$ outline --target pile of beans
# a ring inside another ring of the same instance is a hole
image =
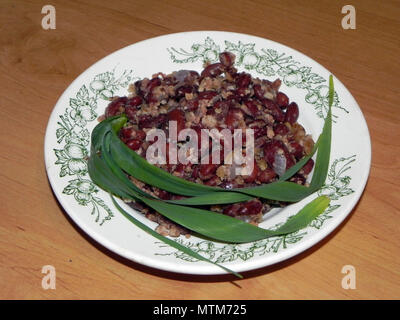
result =
[[[120,138],[130,148],[144,157],[151,142],[146,141],[146,134],[151,128],[163,129],[168,139],[168,123],[172,120],[177,122],[178,131],[187,128],[192,128],[200,135],[201,129],[229,129],[232,133],[236,129],[253,129],[255,145],[254,170],[248,175],[232,175],[231,166],[226,164],[201,164],[200,160],[204,153],[199,140],[199,163],[177,164],[167,164],[159,166],[175,175],[194,182],[228,189],[253,186],[276,181],[283,172],[292,166],[300,159],[311,152],[314,143],[311,137],[297,121],[299,116],[299,108],[296,102],[290,101],[287,95],[279,90],[282,82],[278,79],[273,82],[253,77],[248,73],[239,71],[234,67],[235,55],[229,52],[222,52],[218,63],[206,64],[201,73],[190,70],[181,70],[167,75],[160,73],[154,75],[151,79],[145,78],[136,82],[130,86],[130,96],[115,97],[106,108],[105,118],[125,113],[129,120],[120,132]],[[254,199],[247,202],[221,206],[214,206],[210,209],[235,217],[245,217],[254,216],[259,220],[261,215],[271,207],[264,201]],[[293,182],[304,185],[314,164],[311,159],[300,171],[291,178]],[[150,186],[141,186],[163,199],[177,199],[182,197]],[[168,149],[181,147],[167,143],[166,147],[167,151],[166,157],[168,162]],[[220,151],[223,160],[223,147]]]

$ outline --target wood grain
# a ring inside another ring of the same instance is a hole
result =
[[[344,30],[341,26],[341,9],[347,1],[262,1],[216,1],[206,0],[132,1],[106,0],[50,1],[57,11],[57,30],[42,30],[41,25],[43,1],[19,1],[3,0],[0,9],[0,141],[1,147],[0,170],[0,299],[7,299],[215,299],[396,299],[400,297],[400,112],[398,100],[399,76],[400,1],[352,1],[357,13],[357,30]],[[43,156],[43,141],[48,118],[58,98],[69,84],[85,69],[104,56],[129,44],[159,35],[190,30],[221,30],[253,34],[285,44],[300,51],[318,61],[337,76],[351,92],[359,103],[369,125],[373,151],[371,173],[365,192],[353,212],[333,234],[309,250],[285,262],[245,274],[246,280],[231,282],[231,277],[210,276],[206,277],[184,276],[155,270],[130,262],[108,251],[86,236],[68,217],[55,199],[46,177]],[[41,268],[48,264],[55,265],[57,273],[57,290],[43,290]],[[357,273],[357,287],[353,290],[343,290],[341,268],[347,264],[355,266]]]

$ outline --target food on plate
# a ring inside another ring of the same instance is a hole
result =
[[[105,110],[104,118],[125,114],[128,120],[119,132],[119,138],[132,150],[144,158],[148,155],[149,149],[154,142],[146,138],[153,129],[162,130],[167,138],[162,156],[166,163],[156,163],[155,165],[175,176],[200,184],[230,190],[240,188],[253,187],[278,181],[283,174],[305,156],[310,155],[314,148],[314,142],[312,138],[298,122],[299,112],[298,104],[290,99],[284,92],[280,91],[281,80],[271,81],[254,77],[245,72],[240,72],[234,67],[235,55],[229,52],[222,52],[217,63],[206,63],[201,73],[191,70],[181,70],[168,74],[158,73],[149,78],[138,80],[129,87],[129,96],[114,97]],[[282,206],[286,203],[255,197],[246,201],[228,204],[211,205],[206,208],[257,225],[261,220],[263,215],[276,205]],[[245,153],[246,139],[246,132],[251,131],[254,140],[252,171],[241,170],[242,174],[237,174],[238,165],[233,159],[234,153],[226,152],[224,141],[219,134],[227,131],[233,134],[242,129],[242,146],[241,153]],[[190,234],[189,230],[175,223],[143,203],[131,201],[131,206],[143,212],[147,218],[158,223],[157,232],[161,234],[175,237]],[[171,149],[177,153],[189,142],[174,139],[171,135],[171,123],[175,123],[178,134],[185,129],[191,129],[197,133],[198,141],[197,147],[190,155],[190,160],[187,164],[170,160]],[[139,188],[152,196],[165,200],[178,200],[186,197],[172,193],[150,185],[130,176],[130,180]],[[314,166],[314,161],[310,158],[301,169],[288,180],[300,185],[307,185],[307,178]],[[216,139],[220,144],[220,148],[213,150],[204,146],[201,134],[205,129],[208,134],[207,138],[209,147]],[[212,160],[219,157],[221,161],[215,164]],[[203,161],[206,157],[209,161]]]

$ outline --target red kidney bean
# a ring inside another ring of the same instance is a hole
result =
[[[226,99],[227,102],[229,103],[230,107],[234,107],[235,105],[241,101],[241,97],[237,94],[236,90],[234,91],[229,91],[232,93]]]
[[[253,183],[256,179],[259,173],[259,168],[256,162],[254,160],[254,165],[253,170],[250,175],[244,176],[243,177],[244,181],[247,183]]]
[[[216,113],[214,108],[211,108],[207,109],[206,115],[211,115],[215,116],[216,114]]]
[[[157,116],[158,117],[153,118],[153,126],[155,127],[159,127],[163,124],[168,120],[166,115],[165,114],[161,114]]]
[[[154,88],[160,85],[161,85],[161,79],[157,77],[158,78],[152,78],[149,82],[146,87],[146,90],[145,99],[147,103],[154,103],[158,102],[158,101],[157,97],[153,95],[153,92]]]
[[[174,109],[168,113],[168,121],[176,121],[177,123],[177,131],[178,135],[181,130],[185,129],[185,116],[183,112],[179,109]]]
[[[105,111],[105,114],[106,118],[118,115],[124,112],[125,110],[125,105],[127,102],[127,97],[119,97],[110,102]]]
[[[126,144],[129,148],[136,151],[137,150],[140,148],[142,141],[141,141],[137,139],[130,139],[132,140],[128,140]]]
[[[211,178],[214,174],[217,169],[218,165],[216,164],[200,164],[199,169],[199,176],[202,180],[206,180]]]
[[[301,171],[303,174],[308,175],[312,170],[314,166],[314,161],[313,159],[309,159],[306,164],[305,164],[301,170]]]
[[[186,111],[194,111],[198,109],[199,105],[199,100],[196,98],[197,99],[187,100],[184,99],[185,103],[183,105],[183,109]]]
[[[213,111],[214,110],[218,110],[217,114],[216,112],[216,117],[217,121],[221,121],[223,122],[229,110],[230,103],[229,102],[225,100],[221,100],[214,103]]]
[[[253,100],[246,100],[244,103],[247,107],[249,111],[250,111],[252,116],[254,117],[260,113],[259,108],[258,110],[257,103]]]
[[[126,142],[131,139],[135,139],[140,141],[144,141],[146,138],[146,134],[144,131],[140,130],[136,130],[131,127],[123,127],[119,133],[122,141]]]
[[[189,74],[184,80],[185,82],[189,84],[193,84],[199,77],[200,79],[200,76],[198,72],[193,70],[189,70]]]
[[[243,203],[238,212],[239,215],[251,215],[260,213],[262,209],[262,204],[259,200],[255,199],[247,202]]]
[[[262,209],[262,204],[259,200],[255,199],[247,202],[229,205],[223,209],[223,214],[225,214],[233,217],[237,216],[246,215],[251,215],[260,213]]]
[[[240,120],[243,119],[243,114],[241,110],[236,108],[229,110],[225,120],[225,122],[229,129],[232,129],[237,127]]]
[[[275,124],[274,128],[274,132],[276,135],[280,135],[283,136],[289,133],[289,129],[288,128],[285,124],[281,123],[276,123],[278,124]]]
[[[152,121],[152,117],[149,115],[142,115],[138,117],[138,123],[141,128],[147,128],[151,127]]]
[[[279,89],[281,85],[281,80],[279,79],[274,80],[273,82],[271,82],[267,80],[263,80],[263,84],[264,82],[266,83],[272,87],[273,89],[278,90],[279,90]]]
[[[306,181],[306,178],[302,175],[298,173],[296,174],[288,180],[292,182],[293,182],[297,184],[304,185]]]
[[[223,73],[225,69],[224,65],[221,63],[215,63],[207,66],[201,73],[201,77],[216,77]]]
[[[133,121],[131,122],[136,122],[136,118],[137,112],[138,111],[137,107],[127,106],[125,108],[125,113],[129,120]]]
[[[146,95],[145,99],[148,104],[153,103],[157,103],[158,101],[157,97],[151,92],[150,92]]]
[[[213,177],[205,181],[204,183],[209,186],[216,186],[220,184],[221,182],[221,181],[217,176],[213,176]]]
[[[249,126],[254,120],[254,119],[251,115],[249,111],[247,109],[247,113],[241,106],[241,109],[247,114],[245,115],[250,115],[250,117],[245,117],[245,122],[246,126]]]
[[[228,215],[233,217],[236,216],[240,208],[240,205],[236,203],[236,204],[229,205],[224,208],[223,210],[223,214]]]
[[[288,123],[293,124],[297,121],[299,114],[299,110],[298,106],[295,102],[291,102],[287,108],[285,116],[285,122],[290,122]]]
[[[228,109],[230,105],[229,101],[225,100],[221,100],[216,102],[215,101],[214,106],[215,108],[224,109]]]
[[[221,54],[220,52],[219,58],[220,62],[226,67],[231,67],[234,63],[236,58],[234,54],[229,52],[222,52]]]
[[[175,98],[178,100],[183,97],[184,97],[186,93],[192,93],[196,90],[195,89],[193,86],[189,85],[183,85],[176,88],[175,93]]]
[[[127,103],[129,106],[136,107],[142,104],[143,100],[140,96],[137,96],[130,98]]]
[[[265,145],[264,148],[264,157],[267,162],[271,168],[274,168],[275,156],[278,152],[284,155],[286,159],[286,170],[293,166],[295,162],[294,161],[286,147],[282,142],[277,140],[273,140]]]
[[[198,94],[198,99],[201,100],[210,100],[216,96],[217,96],[218,93],[214,91],[203,91]]]
[[[238,88],[247,88],[249,85],[251,81],[251,75],[243,72],[244,73],[238,73],[240,74],[236,75],[235,81]]]
[[[264,94],[264,90],[262,89],[260,84],[257,84],[253,85],[253,88],[255,97],[259,99],[260,100],[261,100],[265,99]]]
[[[154,88],[160,85],[161,85],[161,79],[157,77],[156,78],[152,78],[149,82],[146,87],[147,92],[150,93],[151,93]]]
[[[136,133],[136,139],[143,141],[146,139],[146,134],[145,132],[141,130],[137,130]]]
[[[123,127],[120,131],[120,136],[123,141],[126,141],[131,138],[136,136],[136,131],[131,127]]]
[[[266,168],[266,169],[260,172],[259,173],[257,177],[258,180],[262,183],[268,183],[272,181],[277,176],[274,170],[270,169],[271,168]]]
[[[233,93],[232,97],[238,102],[250,96],[250,93],[247,88],[243,87],[241,87],[237,89],[233,91],[232,91]]]
[[[303,148],[298,142],[294,141],[290,141],[289,144],[291,149],[291,154],[293,154],[294,155],[296,159],[301,159],[303,156],[304,152]]]
[[[158,127],[160,126],[167,121],[167,117],[165,114],[161,114],[156,117],[152,117],[151,115],[141,115],[138,120],[138,123],[141,128],[147,128]]]
[[[284,109],[288,106],[289,100],[287,96],[287,95],[282,92],[278,92],[276,97],[276,101],[277,105],[281,108]]]
[[[292,156],[287,152],[285,152],[286,162],[287,160],[286,165],[286,170],[293,166],[296,163],[294,157]]]
[[[263,104],[271,113],[278,122],[283,122],[285,119],[285,115],[282,110],[278,107],[278,105],[271,100],[267,99],[263,99],[262,102]]]
[[[139,96],[143,97],[144,95],[144,94],[141,88],[142,81],[140,80],[139,80],[135,82],[134,85],[136,90],[136,94]]]
[[[171,194],[168,192],[164,190],[160,189],[159,191],[158,189],[158,197],[161,199],[166,200],[170,200],[171,198]]]
[[[229,66],[231,67],[226,67],[225,70],[225,74],[231,78],[232,79],[234,79],[237,73],[237,69],[233,66]]]
[[[265,127],[255,127],[251,128],[254,130],[254,138],[256,139],[263,136],[267,134],[267,128]]]
[[[236,90],[232,90],[234,91],[230,91],[229,90],[230,94],[226,99],[227,100],[224,100],[228,102],[230,107],[235,107],[241,102],[242,98],[238,95],[238,91]]]

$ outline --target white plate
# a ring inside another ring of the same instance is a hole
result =
[[[45,138],[45,158],[47,173],[52,187],[60,203],[76,224],[91,237],[115,253],[144,265],[169,271],[194,274],[220,274],[225,272],[215,265],[200,261],[196,261],[178,251],[159,242],[130,223],[114,208],[107,194],[92,183],[87,173],[86,155],[88,155],[90,134],[97,122],[96,118],[103,113],[111,95],[127,95],[127,85],[139,78],[148,77],[158,72],[168,73],[182,69],[192,69],[200,71],[205,60],[216,61],[219,53],[226,50],[236,53],[236,66],[240,71],[245,70],[255,76],[272,80],[282,78],[282,91],[299,104],[300,110],[299,122],[316,138],[321,130],[328,103],[328,89],[327,82],[330,72],[310,58],[293,49],[272,41],[249,35],[225,32],[201,31],[172,34],[143,41],[124,48],[105,57],[85,71],[67,88],[58,101],[50,117]],[[306,228],[290,235],[271,238],[251,243],[236,245],[214,242],[194,237],[182,237],[177,240],[206,257],[239,272],[267,266],[287,259],[309,248],[324,238],[340,224],[352,210],[363,191],[369,174],[371,154],[370,138],[365,120],[354,98],[338,79],[334,78],[336,93],[333,110],[334,118],[330,170],[325,186],[317,193],[328,195],[332,200],[329,208]],[[277,213],[268,213],[260,226],[268,228],[283,222],[304,204],[318,195],[314,194],[301,202],[290,206]],[[150,226],[155,227],[154,223],[147,220],[139,213],[127,208],[138,219]]]

